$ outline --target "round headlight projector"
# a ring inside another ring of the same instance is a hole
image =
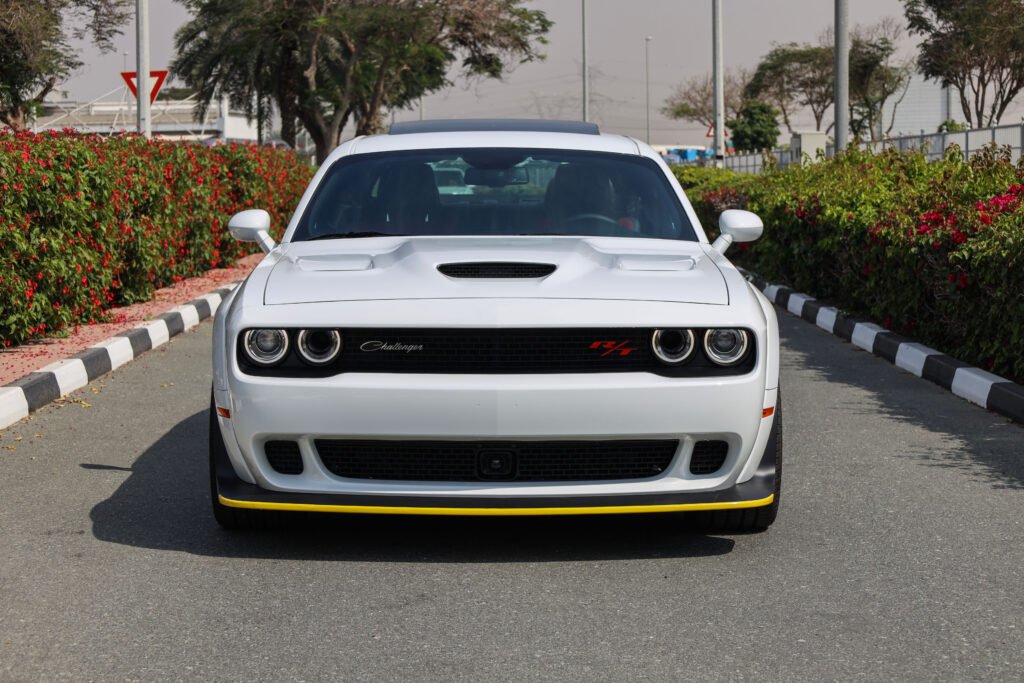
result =
[[[298,353],[304,361],[312,365],[324,365],[334,360],[340,352],[342,345],[342,336],[337,330],[329,329],[309,329],[299,331],[297,338],[297,345]]]
[[[704,350],[709,359],[716,364],[722,366],[729,366],[734,365],[743,359],[748,347],[748,334],[745,330],[726,328],[719,329],[708,329],[704,336]]]
[[[287,332],[282,329],[254,329],[246,332],[243,341],[243,345],[247,355],[252,362],[263,366],[269,366],[277,364],[288,354],[289,342]]]
[[[690,358],[696,346],[693,331],[688,329],[674,329],[656,330],[652,336],[652,348],[657,358],[666,364],[675,365],[683,363]]]

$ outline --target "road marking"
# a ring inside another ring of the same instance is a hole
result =
[[[986,408],[989,393],[993,384],[1007,381],[1001,377],[977,368],[965,367],[956,369],[951,388],[952,393],[980,406]]]
[[[181,316],[185,331],[189,330],[197,326],[200,322],[198,311],[196,309],[193,305],[184,305],[173,309],[171,312],[176,312]]]
[[[821,328],[830,333],[834,333],[838,312],[836,308],[832,307],[822,307],[818,312],[816,319],[816,325]]]
[[[144,325],[139,328],[146,330],[150,337],[152,349],[169,342],[169,331],[166,322],[162,320],[158,320],[150,324]]]
[[[901,343],[898,349],[895,360],[895,365],[902,369],[920,377],[923,376],[923,367],[929,355],[937,355],[941,352],[918,343]]]
[[[23,390],[19,387],[0,387],[0,429],[7,427],[28,416],[29,412],[28,404]]]
[[[113,337],[98,343],[89,348],[101,348],[106,350],[110,359],[112,370],[122,366],[134,359],[134,356],[130,340],[124,337]]]
[[[64,396],[88,384],[88,375],[84,363],[79,359],[65,359],[46,366],[36,371],[40,373],[48,372],[54,375],[60,389],[60,395]]]
[[[874,341],[877,334],[885,330],[881,327],[872,323],[856,323],[851,339],[851,343],[869,352],[873,352]]]
[[[812,297],[798,293],[794,293],[790,296],[787,307],[789,312],[797,316],[801,316],[804,303],[815,300]]]

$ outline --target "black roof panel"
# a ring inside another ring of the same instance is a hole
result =
[[[598,126],[594,123],[575,121],[519,119],[441,119],[433,120],[401,122],[392,124],[389,130],[389,135],[448,132],[535,132],[568,133],[595,135],[600,133]]]

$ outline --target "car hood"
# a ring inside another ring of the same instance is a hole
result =
[[[347,301],[490,298],[637,300],[722,305],[729,304],[728,289],[723,275],[701,243],[633,238],[529,237],[381,237],[291,243],[278,246],[278,257],[265,284],[264,303],[270,305]],[[449,277],[438,270],[439,265],[470,263],[550,264],[556,268],[544,277],[512,278]]]

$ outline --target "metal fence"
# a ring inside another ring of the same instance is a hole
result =
[[[950,145],[958,145],[962,153],[968,156],[991,144],[1009,147],[1014,162],[1018,161],[1024,153],[1024,124],[1014,124],[995,127],[957,132],[931,133],[895,137],[884,140],[862,143],[867,148],[877,152],[889,147],[903,151],[923,149],[928,161],[941,159]],[[742,173],[760,173],[767,158],[774,157],[778,167],[783,168],[799,161],[791,150],[782,148],[763,153],[752,153],[727,155],[724,160],[724,167]],[[827,156],[832,157],[834,147],[830,145],[827,150]]]

